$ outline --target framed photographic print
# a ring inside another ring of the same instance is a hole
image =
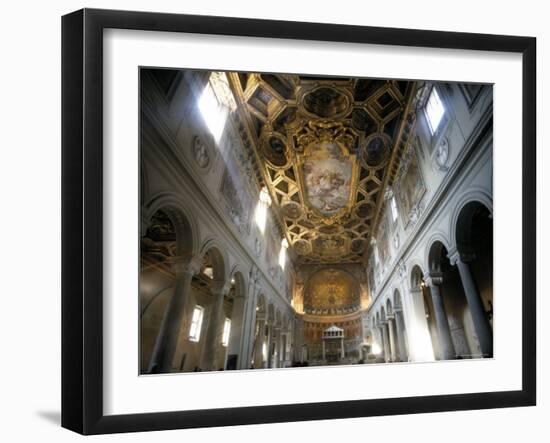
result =
[[[91,434],[535,405],[536,400],[535,177],[535,38],[200,16],[84,9],[62,17],[63,186],[62,426],[84,434]]]

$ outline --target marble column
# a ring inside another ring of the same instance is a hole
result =
[[[227,351],[228,356],[231,355],[237,355],[236,369],[242,369],[247,367],[247,365],[243,365],[243,342],[245,338],[245,325],[244,318],[246,314],[245,310],[246,306],[244,295],[237,295],[233,301],[233,307],[231,317],[231,326],[228,346]]]
[[[371,347],[371,351],[376,357],[376,358],[380,357],[383,353],[383,342],[381,330],[376,324],[372,329],[373,337],[373,346]],[[376,344],[379,353],[375,353],[375,348],[374,344]]]
[[[303,321],[301,316],[296,316],[294,319],[294,327],[292,332],[293,334],[293,356],[291,357],[294,361],[298,361],[303,362],[303,355],[302,348],[304,344],[304,332]]]
[[[408,361],[406,346],[405,327],[403,313],[401,309],[394,309],[395,321],[397,333],[398,346],[399,352],[399,361],[403,362]]]
[[[280,367],[281,355],[281,328],[279,327],[275,327],[274,330],[274,342],[275,346],[274,355],[274,363],[273,367],[278,368]]]
[[[393,362],[398,361],[399,354],[398,351],[398,342],[396,334],[395,317],[391,314],[387,316],[388,321],[388,325],[390,342],[391,354],[391,361]]]
[[[280,359],[281,363],[281,367],[285,367],[288,357],[289,336],[289,332],[287,328],[286,327],[283,331],[282,329],[281,338],[281,357]]]
[[[172,371],[172,364],[185,312],[188,308],[190,296],[192,277],[200,268],[200,260],[194,257],[178,257],[174,265],[175,271],[175,283],[173,293],[166,309],[164,313],[153,351],[149,367],[149,373],[163,373]]]
[[[429,288],[430,293],[433,306],[441,353],[441,359],[444,360],[454,359],[456,357],[446,313],[440,291],[440,286],[442,282],[442,278],[440,274],[431,273],[425,277],[426,284]]]
[[[382,337],[383,337],[384,353],[386,363],[391,361],[391,353],[389,337],[387,321],[381,321]]]
[[[381,357],[385,360],[385,349],[384,336],[383,332],[382,327],[379,323],[376,329],[377,329],[377,334],[379,338],[380,352]]]
[[[341,359],[345,359],[345,353],[344,338],[342,338],[341,341]]]
[[[229,288],[226,282],[212,282],[211,293],[213,297],[203,350],[201,362],[201,366],[202,370],[218,370],[216,358],[218,348],[221,342],[221,338],[223,331],[223,307],[224,297]]]
[[[254,344],[254,369],[263,368],[263,348],[265,336],[265,326],[266,322],[264,315],[258,317],[257,324],[258,322],[256,336]]]
[[[256,319],[258,299],[259,294],[257,293],[256,288],[259,278],[259,269],[253,265],[249,272],[249,277],[246,295],[244,327],[243,331],[244,337],[241,350],[242,358],[239,359],[238,369],[247,369],[251,367],[253,358],[256,335]]]
[[[409,342],[409,355],[412,361],[431,361],[435,360],[433,343],[429,326],[426,316],[426,309],[423,291],[421,287],[412,287],[409,292],[411,300],[410,324],[409,331],[411,339]]]
[[[273,327],[272,325],[268,323],[267,326],[267,332],[268,330],[267,339],[267,345],[266,343],[267,354],[265,363],[264,367],[269,368],[273,367],[272,366],[272,354],[273,332]]]
[[[452,265],[457,265],[468,304],[480,346],[480,350],[484,357],[493,357],[493,336],[492,329],[488,320],[484,306],[468,262],[474,258],[473,255],[468,257],[459,253],[455,247],[449,255],[449,258]]]
[[[326,346],[325,341],[326,340],[322,339],[322,360],[326,360]]]

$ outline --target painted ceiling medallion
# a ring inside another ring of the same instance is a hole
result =
[[[299,255],[306,255],[310,253],[311,249],[310,245],[307,241],[303,240],[298,240],[294,243],[294,247],[296,251]]]
[[[273,166],[278,167],[284,167],[287,163],[286,152],[286,148],[283,136],[279,134],[273,133],[266,133],[263,137],[263,151],[266,158]]]
[[[306,197],[310,205],[317,210],[324,216],[330,217],[345,207],[349,199],[351,191],[352,171],[352,163],[349,158],[344,157],[337,143],[322,142],[311,150],[310,154],[304,162],[302,169],[305,181],[305,191]]]
[[[383,166],[388,157],[389,151],[390,140],[388,140],[388,137],[381,134],[374,134],[366,140],[365,147],[363,154],[363,159],[367,166],[373,168],[377,168]]]
[[[302,211],[301,207],[298,203],[290,201],[282,205],[282,212],[284,216],[290,219],[295,220],[301,217],[302,213]]]

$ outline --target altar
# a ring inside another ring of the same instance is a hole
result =
[[[345,339],[344,329],[338,327],[333,325],[323,331],[322,340],[322,359],[330,363],[334,363],[339,361],[345,359],[345,354],[344,337]]]

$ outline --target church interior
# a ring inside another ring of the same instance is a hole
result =
[[[389,364],[493,357],[493,217],[492,194],[493,166],[493,92],[490,84],[316,76],[310,75],[140,68],[140,269],[139,290],[140,374],[147,374],[365,364]]]

